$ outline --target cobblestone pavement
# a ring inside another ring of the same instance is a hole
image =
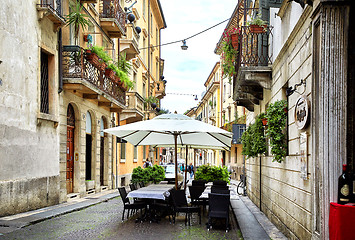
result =
[[[221,228],[214,228],[209,231],[206,228],[207,217],[203,216],[201,225],[199,224],[197,215],[192,218],[191,226],[185,226],[184,219],[184,215],[178,216],[175,224],[170,224],[167,218],[163,219],[158,223],[151,223],[147,222],[139,223],[135,223],[136,216],[132,216],[129,220],[121,221],[123,206],[122,202],[120,198],[114,198],[114,199],[74,212],[63,215],[37,223],[7,234],[0,236],[0,239],[37,239],[35,240],[46,239],[117,239],[133,240],[140,239],[197,239],[238,239],[238,231],[236,222],[233,214],[230,215],[232,229],[227,234],[221,224]]]

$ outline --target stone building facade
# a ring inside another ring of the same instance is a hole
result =
[[[269,148],[265,155],[248,159],[246,163],[248,196],[290,239],[329,239],[329,202],[337,202],[337,179],[341,172],[341,165],[347,163],[353,170],[353,104],[352,93],[353,63],[348,60],[354,58],[350,43],[353,38],[351,23],[351,15],[355,5],[350,1],[279,1],[251,1],[254,12],[261,12],[272,28],[266,46],[271,61],[264,66],[260,65],[254,66],[240,65],[236,79],[240,84],[234,90],[234,99],[252,110],[247,118],[247,125],[253,123],[256,116],[266,111],[268,106],[278,100],[286,100],[288,104],[287,132],[287,155],[281,163],[275,162]],[[247,89],[255,82],[262,86],[262,91]],[[299,113],[300,101],[304,104],[302,110],[306,113],[302,118]],[[255,95],[262,93],[262,98],[255,102]],[[241,37],[247,37],[246,31]],[[307,121],[309,125],[301,125]],[[242,55],[246,49],[241,49]]]
[[[126,184],[118,181],[119,175],[129,174],[134,166],[124,167],[120,156],[118,139],[103,133],[103,129],[119,125],[120,120],[127,123],[148,117],[149,114],[156,114],[156,111],[145,111],[143,97],[153,95],[161,99],[165,94],[165,83],[161,77],[164,62],[160,57],[160,49],[153,46],[160,44],[160,29],[166,27],[159,1],[146,1],[137,8],[124,9],[128,2],[120,0],[100,0],[80,1],[81,12],[89,23],[87,27],[79,29],[78,39],[74,38],[74,29],[72,25],[67,25],[64,17],[70,13],[70,1],[36,0],[20,4],[7,0],[1,3],[0,10],[1,21],[0,26],[0,97],[0,136],[0,217],[52,205]],[[93,45],[101,46],[115,63],[118,59],[121,52],[125,52],[127,59],[133,66],[133,73],[129,76],[136,84],[130,92],[117,78],[110,74],[99,64],[90,60],[86,49]],[[148,54],[144,55],[147,59],[137,56],[140,52],[139,47],[144,45],[142,35],[157,42],[149,43],[153,53],[148,60]],[[135,164],[142,164],[146,147],[140,147],[138,157],[132,152],[127,154]],[[136,25],[143,8],[147,12],[141,16],[144,24],[139,30]],[[132,106],[130,96],[135,95],[141,103]],[[136,19],[127,18],[131,12]],[[143,82],[149,77],[145,89]],[[129,113],[137,113],[133,118]]]
[[[59,163],[59,117],[58,68],[57,28],[64,24],[64,19],[50,12],[46,16],[46,10],[37,5],[37,1],[15,2],[6,0],[1,2],[0,11],[0,16],[2,20],[0,24],[0,128],[1,135],[0,140],[0,216],[13,214],[58,203],[59,199],[60,168]],[[41,90],[44,80],[46,84]]]

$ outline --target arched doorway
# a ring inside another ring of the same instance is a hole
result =
[[[67,138],[66,163],[66,183],[67,193],[73,193],[73,187],[74,167],[74,139],[75,119],[75,115],[73,106],[70,104],[68,105],[67,114]]]
[[[92,178],[92,120],[91,115],[88,111],[86,114],[86,159],[85,157],[86,163],[85,180],[91,180]]]
[[[104,117],[101,117],[100,124],[100,185],[103,186],[105,185],[105,147],[105,134],[103,131],[106,127],[106,121]]]

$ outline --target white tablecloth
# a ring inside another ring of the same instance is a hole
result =
[[[165,198],[169,196],[169,190],[173,188],[176,185],[172,184],[153,184],[146,187],[145,187],[129,192],[127,196],[131,198],[139,198],[158,199],[165,200]]]
[[[239,199],[238,195],[236,194],[235,189],[234,187],[229,186],[230,194],[230,199],[233,200],[235,199]],[[211,193],[211,186],[207,186],[204,191],[201,195],[200,198],[208,198],[208,194]]]

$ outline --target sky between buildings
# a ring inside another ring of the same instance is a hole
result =
[[[196,106],[201,99],[201,94],[205,90],[204,83],[216,62],[219,61],[219,56],[214,53],[215,48],[228,22],[227,21],[212,29],[186,41],[188,48],[186,51],[181,50],[182,42],[164,46],[161,47],[162,57],[165,61],[164,76],[167,81],[166,90],[166,95],[162,101],[162,108],[172,112],[176,111],[181,114],[192,107]],[[167,28],[161,31],[161,42],[162,44],[179,40],[182,40],[223,21],[230,18],[238,1],[236,0],[160,0],[167,26]],[[197,102],[193,96],[184,94],[195,94],[199,97]]]

